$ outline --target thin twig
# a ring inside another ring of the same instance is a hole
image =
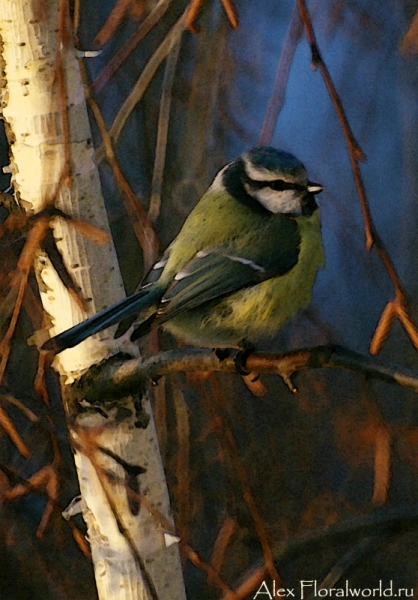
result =
[[[223,521],[215,542],[211,555],[210,562],[217,572],[221,571],[227,549],[233,537],[238,529],[238,524],[236,520],[230,516],[228,514]]]
[[[180,385],[175,385],[172,388],[176,422],[176,428],[178,448],[176,456],[176,466],[178,518],[178,530],[182,538],[187,542],[189,537],[188,529],[191,514],[190,503],[190,427],[188,410],[186,401]]]
[[[239,16],[233,0],[220,0],[228,20],[230,24],[233,29],[237,29],[239,26]]]
[[[98,126],[103,140],[105,153],[106,158],[113,172],[117,184],[121,192],[125,207],[128,214],[134,231],[143,252],[144,271],[147,271],[156,260],[160,244],[148,215],[129,184],[117,160],[110,135],[106,128],[104,120],[100,110],[90,91],[87,95],[87,100],[96,120]]]
[[[231,593],[231,600],[241,600],[223,580],[216,569],[211,564],[204,561],[193,548],[180,537],[179,545],[189,561],[197,567],[205,572],[213,584],[226,593]],[[133,491],[130,491],[138,501],[156,520],[165,531],[176,536],[179,535],[173,526],[155,507],[151,506],[146,498],[142,495]]]
[[[13,396],[9,394],[0,393],[0,404],[5,403],[10,404],[18,408],[26,417],[30,422],[34,424],[40,422],[40,417],[37,415],[22,402]]]
[[[379,509],[369,515],[351,518],[340,521],[334,525],[319,528],[291,536],[288,540],[273,545],[273,553],[275,562],[280,564],[281,561],[289,561],[292,557],[302,555],[300,553],[319,552],[321,544],[340,539],[347,541],[348,536],[364,537],[367,533],[380,536],[399,535],[403,530],[408,531],[418,527],[418,512],[415,506],[397,509]],[[263,567],[263,559],[261,558],[250,567],[242,577],[243,583],[240,587],[244,587],[247,581],[252,579],[255,572],[258,576],[255,583],[260,583],[264,577],[260,578]],[[246,586],[248,594],[257,586],[253,584],[250,589]],[[226,595],[221,600],[230,600],[230,596]]]
[[[222,590],[231,600],[242,600],[242,596],[233,591],[222,579],[213,567],[208,563],[202,560],[195,550],[188,545],[180,543],[182,551],[186,553],[187,559],[198,568],[204,571],[210,579],[212,583]]]
[[[7,435],[18,451],[23,457],[28,458],[33,455],[31,451],[23,439],[13,421],[5,410],[0,406],[0,429],[4,431]]]
[[[6,368],[11,348],[11,341],[15,330],[22,305],[26,288],[27,288],[29,275],[33,262],[35,256],[41,243],[44,238],[49,227],[49,219],[46,217],[40,217],[35,222],[28,234],[26,242],[18,260],[17,269],[13,284],[17,286],[18,291],[16,301],[11,319],[6,333],[0,343],[0,382],[2,381]]]
[[[8,500],[12,500],[16,497],[20,497],[25,493],[33,492],[40,497],[47,500],[53,507],[56,512],[62,516],[63,508],[56,499],[54,501],[50,496],[50,490],[45,487],[41,488],[38,486],[33,484],[33,478],[26,479],[17,474],[15,471],[0,463],[0,470],[6,475],[10,482],[14,482],[14,486],[5,491],[0,497],[1,501]],[[86,558],[88,558],[91,562],[91,552],[85,537],[75,524],[70,521],[66,520],[66,522],[72,531],[73,536],[76,543]],[[17,495],[13,490],[19,486],[24,489],[16,489]]]
[[[166,36],[163,41],[148,61],[135,85],[123,104],[115,118],[109,132],[111,139],[116,142],[130,115],[144,94],[162,61],[166,58],[174,44],[179,41],[185,29],[185,18],[186,12],[184,12]],[[98,149],[96,155],[98,161],[102,160],[104,153],[103,149]]]
[[[391,474],[391,445],[392,441],[389,429],[383,424],[376,433],[375,441],[374,472],[374,485],[372,503],[376,506],[383,505],[387,500]]]
[[[105,22],[98,33],[96,35],[93,41],[94,45],[103,45],[108,42],[130,10],[132,2],[132,0],[116,0]]]
[[[404,37],[401,43],[401,52],[405,54],[416,54],[418,51],[418,9],[411,22],[407,32]]]
[[[81,0],[74,0],[73,13],[73,31],[75,39],[78,39],[78,31],[80,24],[80,16]]]
[[[243,582],[234,590],[232,594],[228,593],[223,596],[221,600],[233,600],[237,597],[242,600],[245,598],[262,583],[266,576],[266,571],[265,566],[261,566],[251,570],[250,572],[247,571],[246,575]]]
[[[266,570],[273,581],[280,582],[280,578],[275,567],[270,542],[253,493],[251,489],[249,478],[243,461],[242,460],[237,441],[232,428],[229,423],[228,415],[225,406],[225,400],[218,382],[215,378],[212,378],[213,395],[222,418],[223,428],[223,436],[229,450],[234,459],[234,463],[241,486],[242,490],[242,496],[247,506],[254,524],[254,527],[262,549],[266,568]]]
[[[364,161],[365,157],[353,134],[340,99],[327,67],[321,55],[317,42],[311,19],[305,0],[297,0],[301,17],[303,22],[307,38],[311,48],[313,66],[319,68],[334,106],[345,137],[354,178],[358,193],[365,226],[366,246],[368,251],[375,246],[393,285],[395,293],[393,304],[396,314],[414,345],[418,350],[418,330],[407,313],[406,307],[409,301],[395,267],[384,244],[377,231],[372,218],[358,161]],[[385,318],[381,317],[382,331],[378,325],[372,341],[371,351],[376,352],[380,350],[381,344],[388,332],[388,320],[385,315],[389,307],[384,312]]]
[[[188,30],[195,34],[200,32],[200,27],[195,24],[204,3],[204,0],[191,0],[186,19],[186,26]],[[233,29],[237,29],[239,25],[239,16],[233,0],[220,0],[221,4],[223,8],[229,23]]]
[[[384,310],[381,315],[370,343],[369,349],[371,354],[377,354],[389,334],[392,325],[396,317],[396,304],[392,301],[388,302]]]
[[[279,113],[283,105],[285,98],[285,92],[286,84],[295,52],[297,43],[303,31],[298,5],[295,4],[278,63],[273,88],[269,102],[267,107],[258,141],[258,146],[264,146],[269,144],[273,135]]]
[[[388,532],[376,532],[376,533],[361,539],[352,547],[351,546],[334,565],[330,571],[318,586],[314,594],[309,595],[307,600],[313,600],[316,598],[317,594],[320,595],[320,590],[333,588],[339,582],[346,572],[362,559],[368,554],[376,549],[379,544],[388,537]]]
[[[135,49],[139,43],[158,22],[171,4],[172,0],[160,0],[151,12],[141,24],[136,31],[127,42],[107,64],[94,81],[91,86],[92,90],[96,93],[100,91],[107,83],[121,66],[124,62]]]
[[[199,25],[198,27],[195,22],[200,12],[204,2],[204,0],[191,0],[189,7],[187,11],[186,20],[186,26],[188,30],[195,34],[200,31]]]
[[[166,155],[172,92],[181,43],[180,38],[173,46],[167,59],[162,86],[162,90],[159,111],[155,156],[151,189],[151,194],[149,206],[148,215],[152,222],[156,221],[160,213],[163,177]]]

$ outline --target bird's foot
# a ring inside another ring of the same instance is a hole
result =
[[[257,397],[262,397],[266,395],[268,391],[266,387],[260,378],[260,375],[247,367],[247,360],[250,355],[254,353],[255,347],[247,342],[243,341],[242,348],[236,355],[234,361],[236,370],[242,377],[244,383],[253,395]]]
[[[246,363],[248,358],[254,351],[254,347],[247,345],[241,350],[239,350],[234,359],[235,367],[237,372],[244,377],[250,375],[252,371],[247,368]]]
[[[222,361],[232,357],[233,356],[236,371],[240,374],[244,383],[253,395],[257,397],[264,397],[267,393],[267,389],[261,380],[259,374],[249,369],[246,364],[248,357],[254,352],[255,348],[251,345],[244,342],[238,352],[234,349],[229,349],[217,348],[213,350],[218,360]]]
[[[233,360],[237,371],[240,375],[245,376],[249,375],[251,371],[247,369],[246,364],[247,359],[254,351],[254,347],[243,342],[242,348],[237,351],[232,348],[214,348],[213,351],[215,355],[219,361],[223,361],[234,356]]]
[[[150,378],[150,382],[153,387],[156,387],[158,385],[159,381],[162,377],[162,375],[155,375]]]

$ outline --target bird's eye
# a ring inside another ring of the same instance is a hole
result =
[[[285,184],[286,183],[282,180],[277,180],[269,182],[268,186],[273,190],[278,191],[283,191],[286,189]]]

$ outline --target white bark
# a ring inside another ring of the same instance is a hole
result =
[[[132,515],[128,507],[125,487],[120,483],[125,473],[116,461],[99,451],[94,451],[92,461],[116,475],[116,480],[98,476],[93,464],[82,450],[86,439],[107,448],[127,462],[142,465],[148,471],[139,477],[140,488],[150,504],[171,521],[169,501],[152,417],[146,430],[135,427],[136,414],[129,410],[129,416],[119,423],[118,408],[113,408],[107,419],[98,413],[74,416],[70,434],[80,450],[76,452],[76,462],[84,507],[83,512],[92,549],[98,591],[100,599],[125,600],[144,600],[153,597],[143,579],[143,565],[154,584],[159,600],[181,600],[185,597],[177,545],[166,548],[163,526],[142,506],[137,517]],[[28,213],[38,213],[54,194],[65,165],[65,142],[62,103],[57,82],[56,66],[59,48],[58,29],[59,0],[51,0],[41,3],[34,0],[0,0],[0,31],[5,74],[2,101],[3,116],[9,127],[13,182],[19,201]],[[65,212],[108,231],[108,225],[95,164],[82,84],[78,65],[71,47],[63,50],[67,92],[66,109],[70,127],[71,187],[61,186],[56,205]],[[124,296],[123,286],[113,245],[99,246],[84,238],[66,221],[55,219],[54,232],[68,268],[88,301],[88,313],[93,314]],[[86,317],[70,298],[44,253],[38,252],[37,271],[43,304],[52,319],[51,335],[64,330]],[[93,364],[120,348],[109,333],[105,333],[59,355],[55,363],[62,376],[64,394],[66,385]],[[136,548],[135,552],[115,522],[115,511]],[[150,414],[149,403],[146,399],[144,409]],[[129,398],[124,405],[131,409]],[[45,14],[37,14],[45,6]]]

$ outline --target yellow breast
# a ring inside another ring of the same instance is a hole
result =
[[[207,317],[207,324],[216,329],[239,330],[245,339],[252,340],[274,335],[299,310],[307,307],[311,299],[312,290],[318,269],[324,264],[324,258],[320,227],[320,217],[318,209],[311,217],[296,217],[301,235],[300,251],[297,263],[287,274],[267,280],[259,284],[233,294],[219,305],[212,315]]]

